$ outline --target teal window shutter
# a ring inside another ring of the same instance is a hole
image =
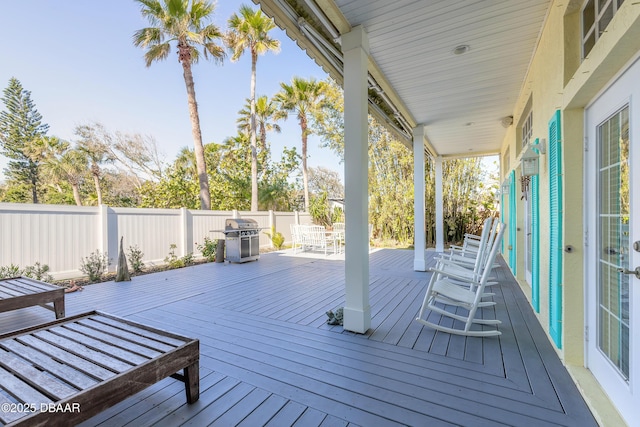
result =
[[[539,288],[540,280],[539,276],[540,262],[539,251],[540,253],[540,243],[539,238],[540,234],[539,225],[539,199],[538,176],[536,175],[531,177],[530,185],[531,189],[530,193],[531,203],[531,268],[532,305],[534,309],[538,314],[540,310],[539,301],[540,292]]]
[[[504,218],[504,212],[505,208],[504,201],[504,195],[502,191],[500,193],[500,221],[503,225],[505,223]],[[501,242],[501,247],[500,251],[504,256],[504,239],[502,239]]]
[[[509,203],[509,244],[510,248],[509,259],[509,266],[514,276],[516,275],[517,258],[516,243],[517,242],[516,235],[516,230],[517,222],[516,209],[515,170],[512,170],[510,176]]]
[[[563,260],[562,245],[563,224],[562,211],[563,207],[562,180],[561,121],[560,110],[557,110],[549,122],[549,169],[550,239],[549,244],[550,248],[549,259],[549,323],[550,335],[558,349],[562,347],[562,276]]]

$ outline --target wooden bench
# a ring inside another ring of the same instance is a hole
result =
[[[199,340],[183,337],[103,313],[95,311],[0,335],[0,425],[45,426],[71,426],[85,420],[161,380],[170,376],[185,382],[186,399],[189,404],[199,399]]]
[[[0,280],[0,312],[8,311],[38,305],[54,311],[57,319],[63,318],[65,314],[64,288],[37,280],[25,277],[14,277]],[[53,305],[47,304],[53,302]]]

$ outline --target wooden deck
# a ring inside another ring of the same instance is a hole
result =
[[[502,261],[497,273],[501,284],[492,288],[497,305],[482,315],[501,318],[501,337],[468,338],[435,332],[414,322],[424,295],[428,274],[413,272],[413,251],[381,250],[370,254],[372,329],[364,336],[342,331],[342,327],[326,325],[326,311],[344,305],[344,262],[330,257],[296,257],[273,253],[262,255],[259,261],[241,264],[208,264],[137,277],[132,282],[106,283],[88,286],[81,292],[66,294],[67,315],[97,309],[182,335],[200,339],[200,400],[192,405],[185,404],[183,383],[168,378],[84,422],[81,426],[176,426],[180,425],[251,426],[448,426],[453,425],[476,426],[593,426],[597,424],[534,317],[529,304]],[[0,333],[50,320],[50,312],[37,306],[0,314]]]

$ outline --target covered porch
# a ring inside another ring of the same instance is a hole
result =
[[[66,294],[67,316],[96,309],[201,340],[201,394],[198,403],[186,405],[183,384],[170,378],[162,381],[85,422],[84,426],[105,425],[181,425],[312,426],[463,425],[484,426],[511,425],[542,425],[588,426],[597,424],[536,319],[523,293],[501,258],[496,273],[500,284],[492,288],[497,304],[482,315],[502,319],[501,337],[471,338],[436,332],[415,322],[430,273],[413,271],[414,251],[382,249],[370,254],[369,272],[372,322],[367,334],[355,334],[326,324],[326,312],[345,305],[345,256],[292,256],[291,251],[263,254],[259,261],[241,264],[206,264],[136,277],[130,282],[109,282],[87,286],[82,292]],[[51,320],[51,311],[35,307],[0,314],[0,331],[4,332]],[[427,266],[432,265],[435,252],[427,251]]]

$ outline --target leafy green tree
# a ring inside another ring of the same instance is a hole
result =
[[[448,242],[462,242],[465,233],[479,234],[483,223],[487,217],[495,212],[495,206],[497,183],[492,185],[491,180],[483,166],[482,159],[477,158],[454,159],[443,162],[443,193],[449,195],[443,201],[444,230]]]
[[[251,211],[258,211],[258,164],[256,126],[256,68],[258,56],[269,51],[278,52],[280,48],[280,42],[269,35],[270,31],[276,27],[272,19],[262,14],[261,10],[253,10],[250,6],[242,5],[238,14],[233,14],[228,21],[229,30],[224,40],[232,53],[231,61],[237,61],[247,49],[250,51],[251,57],[250,115],[250,124],[249,129],[251,153]]]
[[[343,90],[330,77],[325,80],[324,98],[322,107],[317,112],[316,120],[314,120],[314,132],[321,138],[321,147],[331,149],[343,162],[344,158],[344,105]]]
[[[324,191],[319,194],[312,197],[311,200],[309,212],[312,217],[314,223],[320,225],[327,227],[332,226],[331,216],[331,212],[328,200],[327,193]]]
[[[135,46],[146,48],[145,58],[147,68],[154,62],[166,59],[171,51],[171,41],[177,41],[178,60],[182,66],[187,93],[198,176],[200,203],[201,209],[211,209],[211,203],[205,156],[198,111],[192,69],[192,64],[197,63],[200,56],[197,46],[201,46],[205,59],[211,58],[221,63],[225,55],[224,50],[218,43],[223,36],[218,27],[210,23],[215,8],[214,4],[204,0],[135,0],[142,5],[141,13],[149,22],[151,26],[134,32],[133,42]]]
[[[248,135],[240,132],[237,136],[226,138],[222,144],[212,144],[212,149],[208,151],[208,157],[216,160],[209,169],[212,184],[212,206],[220,210],[229,210],[234,209],[249,210],[251,202],[251,154],[249,148],[250,143]]]
[[[38,159],[27,154],[28,147],[47,133],[49,125],[42,123],[42,116],[37,110],[31,98],[31,92],[25,90],[20,82],[15,78],[11,78],[8,85],[4,90],[2,100],[7,110],[0,111],[0,142],[1,154],[9,158],[8,166],[5,170],[5,174],[8,180],[29,185],[32,203],[38,203],[38,197],[40,181],[40,163]]]
[[[411,151],[398,141],[381,125],[369,116],[369,171],[368,175],[369,189],[369,220],[373,224],[376,236],[384,240],[392,240],[409,245],[413,240],[414,234],[414,216],[413,157]]]
[[[31,191],[30,193],[31,188],[28,184],[19,182],[7,182],[2,185],[2,189],[0,192],[0,202],[13,203],[31,203]]]
[[[140,190],[142,201],[142,207],[171,208],[176,208],[185,207],[191,209],[197,209],[198,179],[198,175],[194,152],[185,147],[178,154],[172,165],[167,168],[164,175],[158,182],[148,181],[144,182]]]
[[[299,210],[298,199],[300,192],[299,181],[295,178],[299,177],[300,157],[295,148],[289,149],[285,147],[280,161],[275,163],[270,163],[268,168],[260,185],[260,208],[264,210],[285,211]]]
[[[301,130],[301,146],[303,185],[305,206],[305,211],[309,212],[309,193],[307,159],[307,143],[308,137],[312,132],[310,125],[318,115],[318,111],[323,107],[324,94],[326,84],[323,82],[319,82],[312,78],[308,80],[298,77],[293,77],[291,84],[281,83],[281,89],[275,96],[275,101],[279,104],[279,109],[282,114],[283,118],[287,118],[288,113],[295,113]]]
[[[249,173],[250,165],[249,139],[247,133],[240,133],[234,137],[228,138],[221,144],[211,143],[204,145],[209,178],[211,184],[211,193],[212,209],[219,210],[250,210],[250,199],[251,185]],[[192,209],[197,200],[197,172],[193,150],[184,148],[168,168],[162,178],[157,182],[149,180],[143,183],[140,192],[141,206],[170,208],[185,207]],[[296,197],[299,192],[296,182],[292,180],[299,168],[299,156],[295,149],[290,150],[285,148],[282,159],[276,163],[267,162],[259,189],[260,209],[269,209],[287,211],[297,208]]]

